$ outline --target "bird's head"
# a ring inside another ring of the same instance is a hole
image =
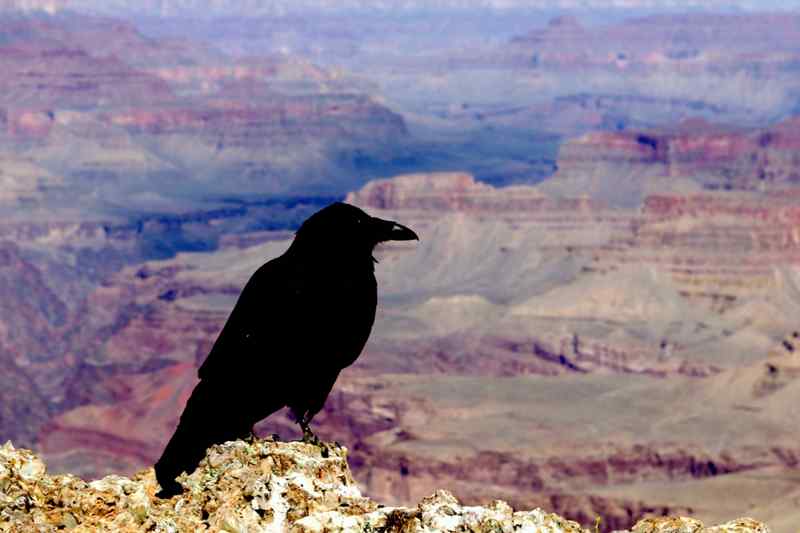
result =
[[[298,230],[292,247],[304,253],[345,254],[347,258],[353,255],[367,254],[370,258],[375,245],[386,241],[420,240],[415,232],[399,223],[370,216],[362,210],[349,204],[337,202],[322,209],[307,219]]]

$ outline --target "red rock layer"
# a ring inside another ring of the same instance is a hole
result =
[[[684,178],[694,180],[708,189],[761,191],[800,184],[800,125],[796,119],[791,119],[767,129],[747,131],[738,131],[715,127],[701,121],[690,121],[672,130],[650,131],[595,132],[566,143],[559,154],[559,169],[556,179],[569,179],[579,176],[593,176],[601,178],[611,173],[628,177],[632,180],[655,178],[667,183],[674,178]]]

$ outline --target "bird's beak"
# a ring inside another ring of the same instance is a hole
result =
[[[375,242],[411,240],[419,240],[417,234],[409,228],[396,222],[373,217],[372,219],[375,230]]]

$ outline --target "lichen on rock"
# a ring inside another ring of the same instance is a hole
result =
[[[484,506],[464,506],[451,494],[442,490],[423,500],[414,508],[382,506],[362,495],[351,475],[344,446],[328,445],[327,449],[299,442],[283,443],[264,440],[234,441],[211,447],[206,457],[192,474],[179,477],[184,493],[166,501],[154,497],[158,487],[152,469],[147,469],[130,478],[110,476],[89,483],[71,475],[47,475],[44,463],[31,451],[14,448],[10,442],[0,447],[0,532],[17,532],[69,530],[76,532],[150,532],[172,533],[201,531],[237,533],[326,533],[349,532],[374,533],[455,532],[490,533],[590,533],[577,523],[539,509],[515,513],[506,502],[496,501]],[[749,519],[743,519],[707,529],[698,521],[687,518],[642,519],[633,529],[632,533],[769,533],[768,527]]]
[[[632,529],[632,533],[754,533],[769,533],[769,529],[766,525],[749,518],[743,518],[731,521],[721,525],[712,527],[706,527],[699,521],[692,518],[684,517],[677,518],[650,518],[639,521]]]

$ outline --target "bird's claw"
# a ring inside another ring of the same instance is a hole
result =
[[[301,423],[301,427],[303,431],[303,435],[302,442],[314,445],[320,448],[322,457],[327,458],[330,452],[328,445],[319,439],[311,430],[307,422],[305,423]]]
[[[310,427],[306,424],[300,424],[303,431],[303,436],[302,441],[305,443],[311,444],[319,446],[322,444],[321,440],[311,431]]]
[[[162,499],[168,499],[180,494],[183,492],[183,488],[180,484],[175,481],[166,482],[166,486],[162,487],[160,491],[155,494],[156,497]]]

